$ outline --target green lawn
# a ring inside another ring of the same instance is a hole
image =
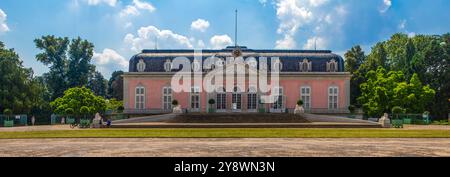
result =
[[[262,129],[229,129],[101,129],[79,130],[57,131],[45,131],[23,132],[0,132],[0,139],[8,139],[45,138],[450,138],[450,130],[413,130],[391,129]]]

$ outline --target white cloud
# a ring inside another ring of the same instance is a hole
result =
[[[406,28],[407,21],[406,20],[402,20],[400,24],[398,26],[399,29],[402,30]]]
[[[313,19],[313,15],[311,11],[303,5],[307,4],[303,1],[297,0],[278,0],[277,5],[276,3],[277,9],[277,17],[280,21],[280,24],[278,29],[277,32],[281,34],[286,33],[290,35],[294,35],[298,30],[300,28],[307,23],[308,23]]]
[[[276,41],[276,47],[274,48],[279,49],[292,49],[296,48],[297,45],[296,42],[291,35],[285,35],[284,38]]]
[[[136,16],[140,15],[140,13],[138,9],[135,6],[129,5],[124,8],[126,9],[124,9],[120,12],[120,16],[123,17],[130,15]]]
[[[388,11],[392,5],[392,0],[383,0],[383,5],[380,11],[380,13],[384,13]]]
[[[211,47],[214,49],[222,49],[232,44],[233,43],[231,39],[228,35],[214,35],[210,40]]]
[[[127,70],[128,64],[128,60],[126,59],[115,51],[111,49],[107,48],[106,48],[102,51],[104,52],[98,53],[94,52],[93,58],[93,62],[96,66],[96,67],[105,77],[109,77],[113,71],[120,70]]]
[[[169,30],[161,30],[154,26],[148,26],[146,27],[141,27],[137,32],[136,36],[130,33],[125,36],[124,39],[124,43],[130,45],[130,49],[135,52],[139,52],[143,49],[149,48],[154,49],[156,40],[158,48],[194,48],[188,37],[175,33]]]
[[[264,7],[266,5],[268,0],[259,0],[259,4],[260,2]]]
[[[197,19],[197,20],[192,22],[191,24],[191,28],[192,30],[196,30],[201,32],[205,32],[209,27],[210,25],[209,21],[203,20],[205,19]]]
[[[88,5],[94,5],[94,6],[96,5],[103,4],[103,3],[113,7],[117,4],[117,0],[87,0]]]
[[[328,2],[328,0],[309,0],[310,5],[314,7],[320,6]]]
[[[313,50],[315,49],[319,50],[323,50],[327,48],[327,43],[326,39],[325,39],[321,37],[312,37],[307,40],[306,44],[304,44],[303,49],[309,50]]]
[[[1,9],[0,10],[0,34],[6,32],[10,31],[10,30],[7,24],[6,25],[7,16],[5,12]]]
[[[131,22],[127,22],[124,27],[126,29],[127,29],[133,26],[133,23]]]
[[[154,12],[156,9],[152,4],[148,2],[144,2],[139,0],[133,0],[132,4],[131,5],[127,5],[120,13],[121,18],[122,17],[129,16],[129,15],[136,16],[140,15],[140,10],[142,10],[150,12]]]

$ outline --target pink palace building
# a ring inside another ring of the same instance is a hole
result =
[[[211,110],[218,112],[238,113],[255,112],[281,113],[294,111],[298,100],[303,100],[306,112],[313,113],[347,113],[350,102],[350,82],[351,74],[344,71],[344,59],[328,50],[254,50],[241,46],[234,46],[219,50],[202,50],[202,60],[212,56],[220,59],[204,68],[194,64],[190,70],[200,69],[204,77],[210,72],[215,72],[211,68],[221,65],[226,67],[226,57],[232,57],[255,58],[254,64],[245,64],[248,70],[250,66],[260,71],[260,57],[267,57],[267,64],[268,78],[273,67],[279,67],[279,86],[276,91],[281,94],[275,98],[276,102],[269,104],[261,104],[260,96],[268,93],[261,93],[256,84],[251,84],[246,80],[245,90],[236,87],[230,91],[226,89],[218,89],[214,92],[208,93],[193,86],[191,92],[174,92],[171,87],[172,77],[182,68],[174,69],[172,62],[177,57],[187,57],[190,61],[194,61],[194,50],[144,50],[130,59],[128,72],[124,74],[124,99],[125,113],[132,114],[155,114],[172,112],[172,101],[177,99],[184,112],[207,112]],[[279,61],[275,66],[271,61],[271,57],[278,57]],[[207,104],[211,99],[215,100],[215,104]]]

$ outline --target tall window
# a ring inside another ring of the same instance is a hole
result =
[[[275,92],[277,92],[280,94],[277,96],[275,96],[275,103],[273,105],[273,109],[278,110],[283,109],[284,106],[283,103],[284,102],[283,95],[284,92],[282,87],[277,87],[279,88],[275,88]]]
[[[226,93],[224,89],[225,88],[220,88],[217,92],[216,98],[217,106],[217,110],[226,110],[227,99],[226,98]]]
[[[247,98],[248,99],[247,102],[247,109],[250,110],[256,110],[257,108],[257,91],[256,87],[250,87],[248,91]]]
[[[304,103],[304,105],[303,105],[305,109],[310,109],[311,107],[311,88],[309,87],[301,87],[301,99]]]
[[[241,110],[242,108],[242,95],[240,89],[237,87],[235,87],[232,94],[232,100],[233,110]]]
[[[144,109],[145,107],[145,88],[141,86],[137,86],[139,87],[136,87],[135,94],[135,109]]]
[[[200,111],[200,88],[198,87],[192,87],[191,90],[191,107],[192,111]]]
[[[171,87],[164,87],[163,90],[163,109],[166,110],[171,110],[172,108],[172,91]]]
[[[329,97],[328,99],[329,109],[338,109],[338,87],[329,87],[328,96],[329,94],[328,98]]]

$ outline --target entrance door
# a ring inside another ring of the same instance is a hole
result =
[[[200,91],[198,87],[193,87],[191,91],[191,112],[200,112]]]
[[[241,112],[242,108],[242,95],[240,90],[236,87],[235,87],[233,92],[232,95],[232,111],[235,112]]]

